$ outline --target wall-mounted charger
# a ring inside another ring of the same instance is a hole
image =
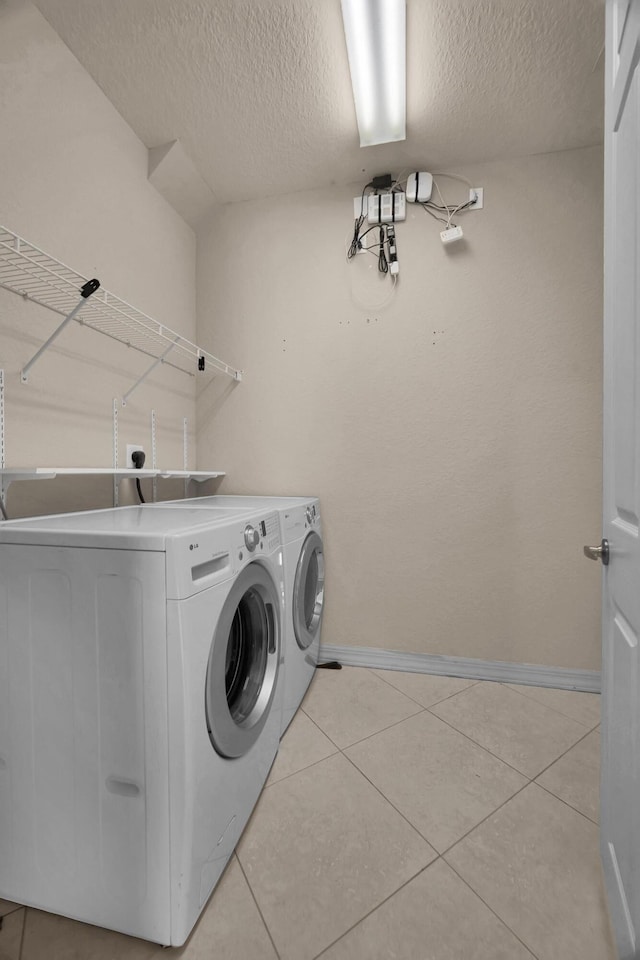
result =
[[[433,188],[433,175],[427,172],[414,172],[409,175],[406,186],[406,195],[407,201],[414,203],[425,203],[430,200]]]
[[[368,224],[391,223],[406,220],[406,213],[405,194],[399,190],[394,192],[386,193],[379,195],[371,195],[368,197],[367,214]]]

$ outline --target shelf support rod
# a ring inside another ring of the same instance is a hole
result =
[[[152,459],[151,465],[153,470],[157,470],[157,454],[156,431],[156,416],[155,409],[152,409],[151,414],[151,437]],[[152,499],[154,503],[157,501],[157,475],[154,475],[152,482]]]
[[[114,470],[113,483],[113,507],[119,506],[119,490],[118,479],[115,473],[118,467],[119,452],[118,445],[118,402],[117,398],[113,398],[112,404],[113,448],[113,466]]]
[[[183,419],[183,468],[185,472],[188,471],[188,420],[185,416]],[[185,476],[184,483],[184,498],[187,499],[189,492],[189,478]]]
[[[87,299],[98,289],[100,285],[98,279],[94,279],[89,281],[82,287],[80,300],[72,310],[23,368],[20,375],[21,382],[25,384],[28,380],[28,375],[29,371],[41,356],[52,344],[64,329],[76,316],[85,304]]]
[[[148,369],[143,373],[122,398],[122,405],[126,406],[127,401],[132,394],[148,377],[159,364],[161,364],[177,343],[180,338],[178,335],[171,344],[167,348],[160,357],[158,357]]]
[[[4,396],[5,387],[4,384],[4,370],[0,368],[0,466],[4,471],[5,465],[5,419]],[[3,472],[0,496],[0,511],[4,520],[8,520],[5,504],[5,499],[9,484],[5,485],[4,473]]]

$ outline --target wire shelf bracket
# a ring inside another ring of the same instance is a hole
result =
[[[168,346],[162,355],[156,359],[146,371],[142,374],[122,397],[122,405],[125,406],[128,400],[133,393],[159,365],[163,363],[177,342],[177,337],[175,341]]]
[[[100,285],[98,279],[93,279],[85,283],[80,292],[80,300],[68,314],[62,322],[22,369],[20,377],[22,383],[28,382],[28,375],[29,371],[37,361],[47,350],[71,321],[76,317],[88,299]]]
[[[164,364],[192,376],[208,368],[237,380],[242,381],[242,373],[164,325],[104,289],[97,280],[89,280],[5,227],[0,226],[0,286],[63,316],[63,321],[21,370],[21,381],[27,382],[29,371],[73,319],[87,327],[152,358],[153,363],[124,396],[123,403],[159,364]]]

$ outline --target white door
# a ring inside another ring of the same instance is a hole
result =
[[[607,35],[605,141],[605,288],[603,548],[609,547],[609,563],[603,567],[603,681],[601,853],[611,917],[621,960],[640,957],[640,668],[638,641],[640,634],[640,150],[640,0],[607,0]]]

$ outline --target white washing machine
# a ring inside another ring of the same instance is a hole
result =
[[[278,675],[281,643],[282,553],[278,514],[266,508],[248,525],[244,511],[181,508],[162,510],[132,507],[0,524],[0,897],[168,945],[183,944],[223,870],[252,811],[277,752],[281,728]]]
[[[179,506],[206,509],[213,507],[228,509],[243,509],[249,514],[257,509],[270,509],[278,511],[284,554],[285,611],[284,616],[284,668],[282,730],[283,734],[293,718],[309,686],[318,661],[324,600],[324,557],[319,499],[313,498],[223,496],[219,495],[150,505],[154,507]]]

